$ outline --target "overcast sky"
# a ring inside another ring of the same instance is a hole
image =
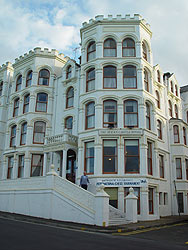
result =
[[[27,52],[35,47],[43,47],[54,48],[68,56],[74,57],[73,49],[79,46],[80,38],[79,30],[82,23],[100,14],[104,14],[105,18],[109,13],[115,16],[118,14],[132,14],[136,13],[142,15],[145,20],[151,25],[151,29],[153,33],[152,44],[154,64],[159,64],[164,72],[168,71],[175,74],[180,86],[188,84],[187,75],[188,77],[188,13],[188,0],[117,0],[119,1],[111,0],[0,0],[0,65],[8,61],[14,62],[14,59]]]

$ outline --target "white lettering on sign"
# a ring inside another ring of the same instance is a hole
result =
[[[103,184],[107,187],[138,187],[147,186],[147,180],[145,179],[134,179],[118,178],[106,178],[108,179],[103,179],[98,181],[96,184],[96,186],[101,186],[99,185]]]
[[[128,135],[132,134],[137,135],[141,135],[143,134],[142,130],[120,130],[114,129],[112,130],[99,130],[99,135],[111,135],[109,134],[113,135],[111,134],[122,135]]]

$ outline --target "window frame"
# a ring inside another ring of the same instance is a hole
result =
[[[28,87],[32,85],[32,79],[33,71],[31,70],[29,70],[26,77],[26,87]]]
[[[66,109],[74,107],[74,89],[71,85],[67,90],[66,95]],[[73,95],[69,97],[68,98],[68,93],[69,93],[72,88],[73,90]],[[69,99],[73,99],[71,106],[68,106]]]
[[[173,94],[174,92],[174,90],[173,81],[170,81],[170,89]]]
[[[27,137],[27,122],[23,122],[25,123],[22,123],[21,128],[20,141],[20,145],[26,145],[26,142],[25,140],[25,143],[22,143],[22,140],[24,136]],[[24,127],[26,124],[26,131],[24,131]],[[24,139],[26,140],[26,138]]]
[[[175,143],[180,143],[179,132],[179,126],[178,125],[174,125],[173,128],[174,144]],[[177,136],[178,140],[174,139],[177,138],[174,136]],[[177,130],[174,129],[177,128]]]
[[[177,157],[179,158],[175,158],[176,168],[176,179],[182,179],[182,163],[181,158]],[[180,171],[180,177],[178,177],[177,171]],[[180,167],[177,163],[177,160],[181,160],[179,161],[180,165]]]
[[[145,42],[142,42],[142,58],[146,60],[147,62],[148,60],[148,50],[146,45]]]
[[[159,170],[160,178],[164,178],[165,177],[164,170],[164,155],[159,154]]]
[[[16,145],[16,139],[17,129],[17,125],[13,125],[12,127],[11,125],[11,129],[10,140],[10,147],[15,147]],[[12,142],[14,139],[15,137],[15,145],[12,144]],[[15,129],[15,134],[13,134],[13,129]]]
[[[157,70],[157,80],[160,84],[161,81],[161,77],[160,72],[161,71]]]
[[[96,58],[96,42],[94,41],[90,41],[90,42],[87,47],[87,62],[88,62]],[[88,52],[89,47],[93,45],[94,43],[95,45],[95,49]],[[89,55],[93,53],[95,53],[95,57],[93,59],[89,59]]]
[[[123,89],[137,89],[137,70],[136,66],[132,65],[125,65],[123,68]],[[124,80],[125,79],[135,79],[136,85],[135,87],[125,87]],[[125,77],[125,74],[124,69],[126,68],[134,68],[135,70],[135,76],[131,76]]]
[[[146,129],[151,130],[151,106],[147,101],[146,104]],[[147,127],[147,121],[149,121],[149,127]],[[149,114],[148,116],[148,112],[149,110]]]
[[[4,95],[3,94],[3,81],[0,81],[0,96]]]
[[[87,169],[87,159],[91,159],[90,158],[94,159],[94,167],[95,165],[95,146],[94,145],[95,141],[93,140],[85,142],[84,143],[84,171],[86,171],[87,175],[91,175],[94,174],[94,170],[93,172],[88,172]],[[93,142],[94,154],[93,156],[87,156],[89,157],[85,156],[88,154],[86,153],[87,147],[87,143],[90,143]]]
[[[47,94],[44,92],[39,92],[41,93],[37,93],[36,101],[35,112],[42,112],[46,113],[47,112],[48,100],[48,94]],[[44,111],[38,110],[37,106],[39,106],[36,104],[45,104],[46,110]],[[38,97],[40,94],[44,95],[45,93],[46,97],[46,101],[40,101],[39,102]]]
[[[90,68],[86,73],[86,92],[89,92],[95,90],[95,86],[94,84],[94,89],[88,90],[88,88],[89,82],[94,81],[95,81],[95,77],[88,80],[88,74],[92,71],[94,70],[94,74],[95,72],[95,68]]]
[[[110,37],[108,38],[106,38],[103,43],[103,57],[117,57],[117,43],[115,39]],[[111,49],[115,50],[115,56],[110,56],[112,55],[108,56],[105,56],[105,49],[108,49],[113,50]],[[113,48],[114,47],[109,47],[105,46],[105,42],[108,40],[113,40],[115,43],[115,47]]]
[[[124,139],[124,173],[127,174],[140,174],[140,150],[139,139],[134,139],[128,138],[130,139]],[[138,171],[136,172],[130,172],[126,171],[126,157],[130,157],[134,158],[137,157],[138,157]],[[138,143],[137,142],[138,146],[138,155],[129,155],[127,156],[126,149],[126,141],[137,141]]]
[[[122,41],[122,57],[136,57],[136,52],[135,41],[131,38],[128,37],[126,38]],[[125,50],[129,50],[132,49],[134,50],[134,55],[132,56],[133,55],[129,56],[124,56],[123,53],[124,55],[123,51]],[[134,47],[127,47],[129,46],[126,47],[123,45],[126,40],[129,40],[133,41],[134,45]]]
[[[127,127],[138,127],[138,101],[134,99],[126,99],[123,104],[124,106],[124,125],[125,129]],[[125,115],[127,114],[137,114],[137,125],[135,126],[126,126],[125,121],[126,123]],[[133,101],[137,103],[137,112],[125,112],[125,103],[129,101]]]
[[[23,114],[30,112],[29,111],[30,98],[30,94],[26,94],[24,97],[23,111]],[[26,103],[27,97],[29,97],[29,101],[27,102]],[[25,109],[26,111],[26,107],[28,107],[28,111],[26,113]]]
[[[85,130],[94,129],[95,127],[95,103],[94,101],[90,101],[92,102],[88,102],[85,106]],[[90,115],[87,114],[87,107],[92,104],[93,104],[94,104],[94,113]],[[90,127],[88,127],[88,118],[90,117],[94,117],[94,125],[93,123],[94,126]]]
[[[149,206],[148,204],[149,208],[149,214],[154,214],[154,188],[149,187],[148,190],[148,200]],[[152,199],[150,199],[150,198],[150,193],[151,191]],[[151,208],[152,208],[150,212],[150,202],[151,204]]]
[[[14,102],[13,115],[13,117],[17,117],[19,114],[19,108],[20,102],[20,98],[19,97],[15,99]],[[17,115],[16,113],[17,111]],[[17,106],[16,107],[16,105],[17,105]]]
[[[25,161],[24,163],[25,159],[25,155],[19,155],[18,158],[18,178],[21,178],[25,176],[22,176],[21,177],[22,167],[24,172],[24,165]],[[24,158],[23,165],[22,164],[21,156],[22,157]],[[24,175],[24,173],[22,174]]]
[[[178,108],[176,104],[174,106],[175,114],[175,118],[178,119],[179,115]]]
[[[36,128],[36,123],[38,122],[42,123],[41,122],[45,124],[45,131],[43,132],[37,132],[39,135],[39,133],[44,135],[43,138],[45,138],[46,130],[46,122],[42,121],[36,121],[34,122],[33,133],[33,144],[44,144],[44,142],[35,142],[35,138]]]
[[[153,143],[151,141],[147,141],[147,171],[148,175],[153,175]]]
[[[68,132],[69,130],[72,135],[73,123],[73,117],[71,116],[69,116],[65,118],[65,128],[66,130],[67,128]],[[72,119],[72,125],[71,123],[72,127],[70,128],[67,127],[67,123],[68,119]]]
[[[108,66],[104,66],[103,69],[103,89],[117,89],[117,67],[112,65],[106,65]],[[115,77],[110,77],[108,76],[109,77],[104,77],[104,69],[107,68],[111,68],[109,67],[114,68],[115,68],[115,74],[116,72]],[[115,83],[116,83],[115,87],[111,88],[113,87],[105,87],[105,85],[104,81],[105,83],[104,79],[109,79],[107,78],[114,79],[115,78]]]
[[[13,179],[10,177],[12,177],[14,165],[14,156],[9,156],[8,158],[8,162],[7,175],[7,179]],[[13,159],[13,165],[9,164],[11,163],[11,159]],[[11,172],[10,170],[11,168]]]
[[[109,127],[113,128],[117,128],[118,114],[118,109],[117,111],[118,106],[117,101],[112,99],[106,99],[108,100],[104,100],[103,103],[103,128],[111,128]],[[108,102],[111,101],[115,103],[116,103],[116,112],[108,113],[110,112],[105,112],[105,102]],[[106,114],[114,114],[114,117],[116,114],[116,122],[104,122],[105,113]],[[108,126],[105,126],[106,123]]]
[[[49,86],[50,78],[50,71],[48,69],[44,68],[40,70],[38,74],[38,85],[41,86]],[[48,77],[41,77],[40,74],[43,70],[48,72]],[[40,79],[47,79],[47,84],[40,84]]]
[[[187,132],[185,127],[183,127],[183,139],[184,145],[187,145],[187,136],[185,135],[187,135],[186,131]]]
[[[186,157],[185,162],[186,177],[186,180],[188,180],[188,159]]]
[[[103,156],[102,165],[102,173],[105,174],[116,174],[118,173],[118,143],[117,139],[103,139],[102,142],[102,152]],[[117,171],[111,172],[104,172],[104,157],[110,157],[110,158],[114,157],[115,159],[115,167],[117,167]],[[104,155],[104,141],[116,141],[116,151],[117,153],[114,155]]]
[[[21,74],[17,77],[16,84],[16,91],[15,89],[16,92],[21,90],[22,80],[22,75]]]
[[[162,123],[158,118],[157,121],[157,127],[158,139],[161,139],[162,141]],[[158,125],[159,125],[159,126],[158,127]]]
[[[149,92],[150,88],[149,87],[149,74],[147,70],[145,68],[144,71],[144,90],[148,92]]]
[[[68,80],[72,78],[72,66],[70,65],[68,65],[66,69],[66,80]]]
[[[43,176],[44,161],[44,155],[43,154],[32,154],[31,161],[31,166],[30,177],[38,177],[36,176],[32,176],[32,168],[35,167],[42,167],[41,173],[42,174],[38,176]],[[35,156],[36,155],[38,156],[39,155],[40,155],[42,159],[42,166],[34,165],[33,164],[33,156]]]
[[[168,104],[169,116],[172,117],[173,117],[173,113],[172,104],[171,100],[168,100]]]
[[[176,84],[175,86],[175,93],[178,98],[178,88]]]
[[[157,108],[161,109],[160,108],[160,96],[158,91],[156,89],[155,93],[156,91],[156,96],[157,104]]]

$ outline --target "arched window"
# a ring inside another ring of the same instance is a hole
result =
[[[187,137],[186,139],[187,135],[186,137],[187,132],[186,134],[186,129],[187,128],[183,127],[183,137],[184,145],[187,145]]]
[[[171,92],[174,93],[174,90],[173,83],[174,82],[170,81],[171,87]]]
[[[87,61],[89,61],[95,58],[96,58],[96,44],[93,40],[92,42],[90,42],[87,48]]]
[[[146,128],[150,130],[151,130],[151,121],[150,110],[150,106],[147,102],[146,104]]]
[[[0,84],[0,96],[2,96],[3,90],[3,81],[1,81]]]
[[[103,68],[103,87],[106,88],[117,88],[117,78],[116,67],[112,66],[107,66]]]
[[[103,116],[103,127],[114,128],[112,127],[117,127],[117,102],[113,100],[107,100],[103,102],[103,111],[104,109]]]
[[[137,76],[136,67],[131,65],[126,65],[128,66],[124,66],[123,69],[123,80],[124,88],[137,88]]]
[[[178,113],[178,108],[176,104],[175,105],[175,118],[179,119],[178,118],[179,116]]]
[[[68,132],[72,134],[73,122],[73,118],[74,117],[70,116],[66,118],[65,121],[65,127],[68,131]]]
[[[157,128],[158,138],[161,139],[162,139],[162,124],[160,120],[157,120]]]
[[[144,87],[147,92],[149,92],[149,84],[148,73],[145,69],[144,72]]]
[[[147,48],[145,43],[142,43],[142,55],[145,60],[148,61],[147,52]]]
[[[87,92],[91,91],[95,89],[95,69],[93,68],[91,69],[89,69],[86,74],[86,92]]]
[[[172,104],[170,100],[168,101],[169,109],[169,116],[172,117]]]
[[[26,143],[27,128],[27,122],[26,122],[22,124],[21,128],[21,132],[20,145],[25,145]]]
[[[19,108],[19,98],[16,98],[14,101],[14,106],[13,113],[13,117],[14,117],[18,116]]]
[[[21,89],[22,79],[22,75],[19,75],[16,82],[16,91],[22,90]]]
[[[27,74],[26,79],[26,87],[31,86],[32,80],[32,73],[34,73],[30,70]]]
[[[179,143],[179,127],[176,125],[173,126],[174,136],[174,143]]]
[[[39,74],[38,85],[43,85],[48,86],[49,85],[50,73],[47,69],[43,69],[41,70],[40,70]]]
[[[74,106],[74,88],[72,87],[70,87],[67,92],[66,101],[66,108],[69,108]]]
[[[160,72],[161,71],[157,70],[157,80],[160,84]]]
[[[91,103],[86,104],[85,119],[86,123],[85,121],[85,128],[88,129],[95,128],[95,103],[93,102],[89,102]]]
[[[28,94],[24,96],[24,102],[23,109],[23,113],[25,113],[29,112],[29,106],[30,98],[30,94]]]
[[[159,93],[160,92],[156,91],[156,96],[157,108],[161,109],[160,108],[160,98]]]
[[[72,68],[70,64],[67,68],[66,73],[66,79],[70,79],[72,76]]]
[[[39,93],[37,94],[36,107],[36,111],[41,112],[47,112],[47,111],[48,95],[45,93]]]
[[[15,125],[11,127],[10,143],[10,147],[12,147],[16,146],[16,132],[17,126]]]
[[[130,38],[127,38],[123,40],[122,49],[123,58],[124,57],[134,57],[136,56],[135,49],[135,44],[134,40]]]
[[[110,38],[109,38],[105,40],[104,43],[104,57],[116,57],[116,41],[114,39]]]
[[[44,144],[45,133],[46,129],[46,123],[42,121],[38,121],[34,123],[33,141],[34,144]]]
[[[177,97],[178,95],[178,88],[176,84],[175,86],[175,91]]]
[[[127,127],[138,127],[138,104],[136,100],[126,100],[124,103],[124,126]]]

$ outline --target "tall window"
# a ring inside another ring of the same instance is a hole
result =
[[[175,86],[175,93],[177,97],[178,95],[178,88],[176,84]]]
[[[178,207],[178,212],[180,213],[184,213],[184,196],[183,192],[179,192],[177,193]]]
[[[18,116],[19,108],[19,98],[18,98],[14,100],[14,104],[13,117],[14,117]]]
[[[188,159],[185,159],[185,163],[186,173],[186,180],[188,180]]]
[[[42,176],[43,170],[43,155],[36,154],[32,154],[31,170],[31,177],[38,176]]]
[[[89,70],[88,69],[86,76],[86,92],[87,92],[91,91],[95,89],[95,69],[93,68]]]
[[[152,162],[152,143],[151,142],[147,142],[147,161],[148,173],[149,175],[153,175]]]
[[[74,106],[74,88],[72,87],[70,87],[67,92],[66,101],[66,108],[69,108]]]
[[[156,96],[157,108],[161,109],[160,108],[160,98],[159,93],[160,92],[156,91]]]
[[[157,120],[157,128],[158,138],[161,139],[162,139],[162,124],[160,120]]]
[[[70,79],[72,76],[72,68],[70,64],[67,68],[66,73],[66,79]]]
[[[136,67],[131,65],[126,65],[128,66],[124,66],[123,69],[123,80],[124,88],[137,88],[137,76]]]
[[[16,132],[17,126],[15,125],[11,127],[11,131],[10,142],[10,147],[16,146]]]
[[[40,121],[36,121],[38,122],[35,122],[34,127],[33,142],[35,144],[44,144],[44,140],[45,136],[46,126],[45,122]]]
[[[139,173],[139,141],[137,140],[125,140],[125,173]]]
[[[116,57],[116,41],[114,39],[110,38],[109,38],[105,40],[104,43],[104,57]]]
[[[107,174],[108,173],[117,173],[117,140],[103,140],[103,173]]]
[[[161,71],[157,70],[157,80],[160,84],[160,72]]]
[[[26,94],[28,95],[24,96],[24,102],[23,109],[23,113],[25,113],[29,112],[29,106],[30,98],[30,94]]]
[[[187,138],[186,133],[186,129],[187,128],[183,127],[183,137],[184,145],[187,145],[187,139],[186,136]]]
[[[37,94],[36,107],[36,111],[41,112],[47,112],[47,108],[48,96],[46,93],[39,93]]]
[[[187,118],[186,122],[188,123],[188,110],[186,113],[186,120]]]
[[[87,48],[87,61],[89,61],[95,58],[96,58],[96,44],[93,40],[92,42],[90,42]]]
[[[116,67],[112,66],[107,66],[103,68],[103,87],[106,88],[117,88],[117,78]]]
[[[135,47],[135,43],[133,39],[129,38],[125,38],[127,39],[124,39],[122,46],[122,51],[123,57],[135,57],[136,55]]]
[[[153,188],[149,188],[148,196],[149,208],[149,214],[153,214],[154,212],[154,206],[153,201],[154,189]]]
[[[151,130],[151,121],[150,110],[150,106],[147,102],[146,104],[146,128],[150,130]]]
[[[27,73],[26,80],[26,87],[31,86],[32,80],[32,71],[30,71]]]
[[[136,100],[126,100],[124,103],[124,117],[125,127],[138,127],[138,104]]]
[[[113,100],[107,100],[103,102],[103,107],[104,111],[103,116],[103,127],[108,127],[110,128],[117,127],[117,102]]]
[[[85,166],[84,170],[87,172],[85,173],[92,174],[94,173],[94,141],[89,141],[91,142],[86,142],[85,145]]]
[[[148,73],[145,69],[144,72],[144,87],[147,92],[149,92],[149,84]]]
[[[159,155],[159,166],[160,178],[164,178],[164,156],[163,155]]]
[[[181,158],[176,158],[176,178],[178,179],[182,179],[182,171]]]
[[[0,96],[2,96],[3,90],[3,81],[1,81],[0,84]]]
[[[170,100],[168,101],[169,109],[169,116],[172,117],[172,104]]]
[[[90,129],[95,127],[95,103],[93,102],[89,102],[91,103],[86,104],[86,117],[85,121],[86,121],[85,127],[86,129]]]
[[[72,133],[73,121],[73,117],[70,116],[66,118],[65,121],[65,128],[68,129],[69,133],[73,134]]]
[[[47,85],[45,86],[49,85],[50,76],[50,72],[46,69],[41,69],[43,70],[40,70],[39,74],[38,85]]]
[[[140,214],[140,187],[134,187],[134,195],[138,198],[137,201],[137,214]],[[129,188],[131,187],[125,187],[124,190],[124,197],[128,196],[129,192]],[[125,201],[125,211],[126,209],[126,199]]]
[[[18,164],[18,178],[20,178],[24,177],[24,155],[19,155]]]
[[[175,105],[175,118],[179,119],[178,118],[178,108],[176,104]]]
[[[174,143],[179,143],[179,127],[176,125],[173,126],[174,138]]]
[[[173,82],[171,81],[170,80],[171,92],[174,93],[174,91]]]
[[[9,157],[8,158],[8,168],[7,175],[7,179],[12,179],[13,177],[13,172],[14,158],[13,156]]]
[[[148,60],[147,55],[147,48],[145,44],[146,43],[142,43],[142,54],[143,58],[147,61]]]
[[[27,122],[26,122],[22,124],[21,128],[21,132],[20,145],[25,145],[26,143],[27,128]]]
[[[16,82],[16,91],[22,90],[21,89],[22,79],[22,75],[19,75]]]

